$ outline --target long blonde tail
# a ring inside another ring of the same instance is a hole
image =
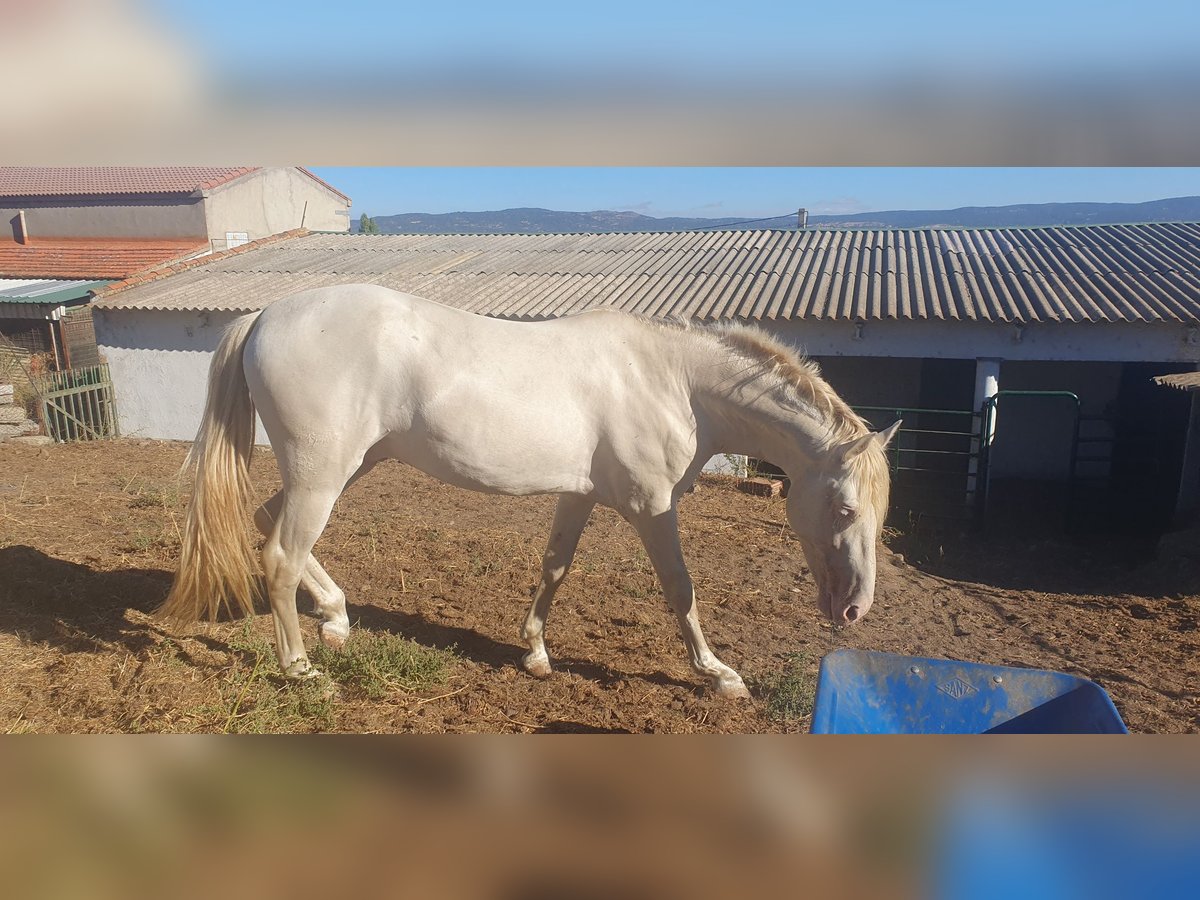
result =
[[[259,313],[237,318],[225,331],[211,362],[206,403],[201,426],[183,469],[195,472],[194,490],[187,508],[181,546],[179,566],[170,592],[157,614],[183,623],[215,618],[222,607],[232,610],[234,604],[249,616],[260,593],[256,576],[257,556],[247,528],[248,511],[254,499],[249,469],[255,434],[255,410],[242,367],[243,349]]]

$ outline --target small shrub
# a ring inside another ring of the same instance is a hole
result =
[[[342,650],[331,650],[319,644],[311,655],[314,664],[334,680],[372,699],[380,699],[395,691],[418,691],[443,683],[454,658],[453,652],[423,646],[412,641],[390,633],[355,630]]]

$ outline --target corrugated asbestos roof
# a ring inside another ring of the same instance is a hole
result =
[[[1200,390],[1200,372],[1191,372],[1189,373],[1172,374],[1154,377],[1154,381],[1159,385],[1172,387],[1184,390]]]
[[[111,291],[98,302],[101,307],[119,309],[255,310],[293,292],[322,285],[357,282],[381,284],[480,313],[511,319],[542,319],[604,305],[647,315],[702,319],[895,319],[1012,322],[1200,321],[1200,223],[1174,223],[1021,229],[733,231],[602,234],[512,235],[305,235],[219,257],[159,280]]]

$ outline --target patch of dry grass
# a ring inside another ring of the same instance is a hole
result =
[[[226,733],[282,733],[326,731],[335,725],[334,691],[325,679],[297,681],[287,679],[278,673],[278,663],[274,648],[266,638],[255,633],[248,623],[228,642],[234,651],[231,667],[219,686],[219,699],[189,711],[209,724],[206,729]]]
[[[768,716],[775,722],[798,722],[812,716],[815,699],[816,679],[812,672],[812,663],[806,653],[794,653],[788,655],[782,670],[754,679],[752,683],[757,692],[764,698]]]

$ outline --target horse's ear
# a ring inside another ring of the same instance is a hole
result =
[[[843,463],[847,463],[859,455],[875,442],[881,450],[885,449],[898,431],[903,421],[898,419],[893,425],[883,431],[870,433],[843,445],[841,449]]]
[[[902,424],[902,419],[898,419],[893,425],[886,429],[873,435],[879,442],[881,449],[886,448],[899,430]]]
[[[878,436],[874,433],[870,433],[861,437],[842,445],[840,449],[842,462],[844,464],[848,463],[867,449]]]

